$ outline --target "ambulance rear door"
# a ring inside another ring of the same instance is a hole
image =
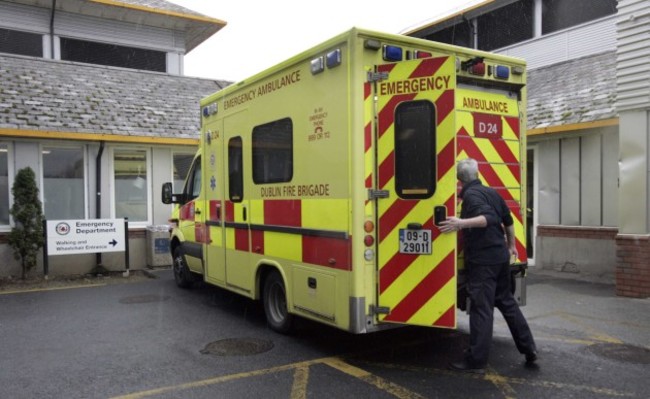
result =
[[[447,215],[456,215],[455,130],[454,126],[455,56],[435,56],[429,58],[376,66],[376,75],[381,78],[373,84],[377,100],[375,140],[377,144],[375,184],[377,194],[374,199],[377,212],[378,303],[376,311],[379,322],[384,322],[452,328],[456,327],[456,233],[442,234],[434,224],[434,207],[445,206]]]

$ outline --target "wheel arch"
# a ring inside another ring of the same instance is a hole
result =
[[[288,280],[284,270],[278,262],[268,260],[264,260],[259,263],[256,271],[255,286],[254,299],[259,300],[263,298],[264,283],[269,274],[275,271],[280,275],[284,283],[288,304],[291,302],[290,288],[287,282]]]

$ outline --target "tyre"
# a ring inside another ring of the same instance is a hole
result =
[[[185,261],[182,249],[179,247],[175,249],[173,259],[173,272],[175,281],[177,286],[181,288],[189,288],[192,286],[193,280],[191,273]]]
[[[287,306],[286,293],[285,284],[281,276],[277,271],[273,271],[265,278],[263,293],[263,302],[267,323],[270,328],[275,331],[284,334],[291,332],[293,324],[293,315],[289,314]]]

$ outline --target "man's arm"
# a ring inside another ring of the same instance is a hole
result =
[[[479,228],[486,227],[488,223],[486,218],[483,214],[475,217],[470,218],[462,219],[455,217],[448,217],[445,221],[441,222],[440,227],[440,232],[446,233],[454,231],[458,231],[464,228]]]

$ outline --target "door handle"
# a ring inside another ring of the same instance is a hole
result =
[[[201,214],[201,210],[199,209],[195,209],[195,214],[199,214],[200,215]]]

